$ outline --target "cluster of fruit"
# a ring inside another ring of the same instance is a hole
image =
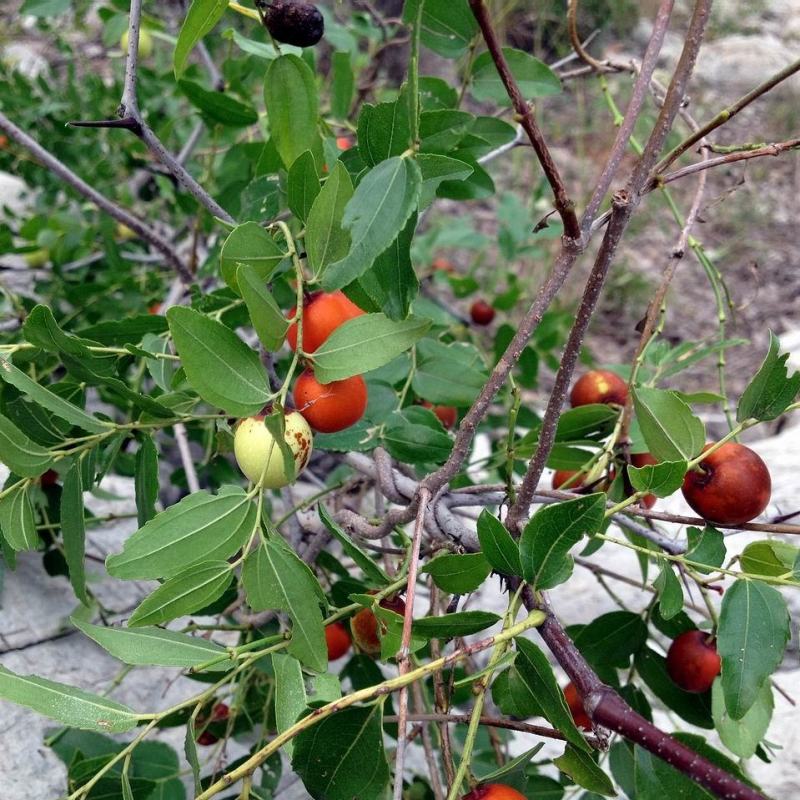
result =
[[[749,447],[730,441],[717,448],[698,465],[686,473],[682,488],[683,495],[690,507],[707,521],[725,525],[739,525],[750,521],[766,510],[771,494],[771,477],[765,462]],[[625,405],[628,395],[628,384],[612,371],[594,370],[583,375],[574,385],[570,394],[570,403],[573,408],[593,404]],[[578,471],[559,470],[554,473],[552,484],[554,489],[565,488],[583,489],[592,488],[604,489],[613,482],[615,475],[612,467],[601,482],[593,480],[587,484]],[[636,467],[658,463],[650,453],[639,453],[631,455],[631,464]],[[651,508],[656,500],[655,496],[647,495],[641,500],[644,507]],[[713,447],[713,442],[704,446],[703,452]]]

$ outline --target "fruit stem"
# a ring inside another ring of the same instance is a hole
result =
[[[233,0],[229,0],[228,4],[228,8],[242,15],[261,22],[261,18],[257,10],[251,9],[241,5]]]

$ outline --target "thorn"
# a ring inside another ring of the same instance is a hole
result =
[[[83,120],[69,121],[67,125],[73,127],[98,128],[121,128],[136,132],[140,129],[140,125],[136,119],[132,117],[125,117],[121,119],[97,120]]]

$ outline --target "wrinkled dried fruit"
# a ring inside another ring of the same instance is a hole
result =
[[[324,21],[321,13],[313,4],[302,2],[291,2],[287,0],[275,0],[270,4],[258,3],[263,11],[266,26],[272,37],[279,42],[301,47],[309,47],[317,44],[323,36],[324,30]]]

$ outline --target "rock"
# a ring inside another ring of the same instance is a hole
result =
[[[695,72],[696,81],[708,87],[713,88],[714,92],[732,101],[767,79],[796,59],[797,55],[796,49],[787,46],[785,40],[775,35],[761,33],[757,35],[734,34],[710,41],[702,47]],[[769,93],[773,97],[777,94],[796,96],[800,91],[800,78],[794,75]]]

